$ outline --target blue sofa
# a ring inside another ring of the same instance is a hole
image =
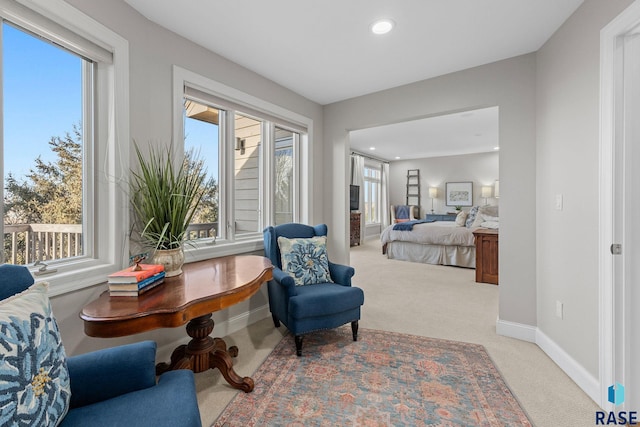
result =
[[[189,370],[177,370],[162,374],[156,384],[155,367],[156,343],[150,340],[66,358],[71,394],[68,412],[59,425],[64,427],[75,426],[146,426],[153,427],[162,426],[201,427],[200,415],[196,395],[193,372]],[[0,301],[29,288],[35,282],[26,267],[10,265],[0,265]]]

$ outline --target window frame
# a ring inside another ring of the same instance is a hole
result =
[[[375,193],[376,210],[375,214],[376,214],[377,221],[366,221],[367,213],[365,211],[365,225],[377,225],[381,224],[381,187],[382,181],[381,172],[381,165],[377,163],[371,163],[365,162],[363,170],[363,182],[365,185],[365,192],[366,190],[366,185],[368,182],[372,188],[374,186],[370,184],[376,184],[377,191]],[[370,176],[366,174],[367,169],[374,171],[377,176],[377,178]],[[371,196],[373,196],[373,191],[371,191]],[[375,202],[372,198],[371,203]]]
[[[221,132],[220,153],[219,222],[224,221],[225,227],[233,214],[234,181],[233,156],[228,143],[222,142],[233,136],[234,122],[234,112],[256,118],[263,122],[263,159],[262,164],[260,196],[261,221],[265,224],[271,224],[274,217],[274,203],[271,190],[274,185],[275,142],[274,131],[275,127],[288,129],[300,134],[297,143],[294,147],[294,173],[297,180],[295,197],[298,221],[308,223],[310,212],[312,166],[309,157],[313,135],[313,120],[309,118],[174,64],[173,69],[173,141],[184,141],[183,100],[185,96],[185,86],[222,100],[221,103],[207,102],[207,104],[225,111],[225,125]],[[185,262],[193,262],[213,257],[258,251],[263,250],[263,237],[260,231],[237,236],[227,228],[226,239],[222,240],[206,239],[198,239],[185,246]],[[299,174],[302,169],[309,171],[307,175]],[[224,105],[226,100],[232,107]],[[290,129],[291,125],[299,129]],[[300,133],[301,128],[306,130]]]
[[[72,35],[86,40],[111,53],[114,60],[109,63],[98,61],[94,63],[94,84],[91,91],[93,108],[92,123],[83,123],[84,131],[91,132],[93,143],[83,148],[85,161],[83,168],[85,181],[83,185],[84,195],[93,194],[91,201],[83,196],[83,231],[86,244],[84,256],[52,261],[49,268],[58,272],[45,275],[35,276],[36,281],[46,281],[50,283],[49,294],[54,296],[85,288],[105,281],[108,274],[128,263],[129,242],[127,225],[129,218],[128,199],[125,182],[129,169],[129,47],[125,39],[62,0],[18,0],[19,5],[12,2],[0,1],[0,15],[2,19],[28,29],[35,22],[29,17],[36,13],[56,23]],[[32,273],[38,270],[31,265],[27,265]]]

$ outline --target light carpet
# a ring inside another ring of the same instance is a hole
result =
[[[286,335],[253,376],[256,386],[253,392],[238,394],[213,425],[219,427],[262,426],[284,425],[291,426],[325,425],[338,426],[447,426],[531,426],[530,422],[481,345],[381,331],[361,329],[358,342],[352,342],[350,326],[332,330],[306,334],[304,357],[297,357],[292,335]]]
[[[479,344],[483,345],[534,425],[538,427],[581,427],[594,425],[597,405],[556,365],[535,344],[497,335],[495,329],[498,310],[498,286],[475,283],[474,270],[391,260],[382,255],[380,240],[365,240],[364,245],[351,248],[351,264],[357,270],[352,283],[364,289],[365,297],[360,327]],[[234,361],[235,370],[242,376],[251,376],[287,332],[285,327],[275,328],[271,319],[267,317],[225,337],[228,345],[237,345],[241,352]],[[239,392],[228,385],[217,370],[210,370],[195,375],[203,426],[211,426],[227,405]]]

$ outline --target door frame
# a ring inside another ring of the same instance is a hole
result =
[[[625,372],[624,357],[622,359],[622,366],[616,366],[616,354],[622,354],[626,346],[624,342],[615,342],[616,331],[623,330],[630,320],[630,312],[624,308],[624,288],[620,281],[615,280],[614,269],[614,258],[610,251],[610,245],[615,242],[614,225],[614,216],[616,160],[615,153],[623,144],[624,127],[622,103],[624,90],[623,77],[624,58],[621,40],[640,24],[640,1],[636,1],[600,31],[600,143],[599,188],[599,357],[600,405],[605,410],[614,410],[614,405],[608,402],[608,387],[616,382],[624,381],[624,378],[616,378],[616,372]],[[616,314],[622,315],[616,319]],[[617,294],[622,297],[616,299]]]

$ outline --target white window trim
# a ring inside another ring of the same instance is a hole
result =
[[[301,136],[299,146],[299,168],[309,173],[299,175],[300,189],[298,193],[300,222],[307,223],[310,217],[312,196],[312,177],[313,171],[310,159],[311,146],[313,139],[313,120],[309,118],[219,82],[178,66],[174,64],[173,69],[173,141],[182,141],[184,137],[183,108],[184,89],[185,85],[258,111],[262,111],[271,116],[279,117],[286,121],[299,125],[307,129],[307,133]],[[261,233],[253,233],[246,236],[236,237],[233,242],[221,240],[214,242],[210,239],[201,239],[185,247],[185,262],[192,262],[215,257],[258,251],[263,249],[263,238]],[[265,213],[265,206],[270,206],[271,201],[269,195],[264,195],[262,212]],[[220,176],[225,177],[225,171],[230,167],[221,167],[220,172]],[[222,154],[221,166],[225,163],[227,157]],[[221,199],[224,185],[220,187]],[[228,202],[233,204],[233,198]]]
[[[376,183],[378,190],[376,196],[376,201],[378,205],[378,211],[377,213],[378,221],[374,222],[365,222],[365,227],[374,226],[381,226],[381,218],[382,214],[381,209],[384,208],[380,205],[381,197],[381,188],[382,182],[381,175],[377,178],[368,177],[365,173],[364,176],[364,182]],[[381,164],[377,162],[365,161],[364,168],[378,171],[380,173]]]
[[[129,243],[128,238],[129,208],[126,180],[129,172],[129,52],[128,41],[62,0],[16,0],[21,4],[45,16],[77,34],[113,53],[113,64],[99,65],[98,76],[99,91],[109,95],[101,97],[100,104],[96,105],[96,117],[101,125],[95,132],[93,158],[87,168],[98,168],[94,185],[94,204],[85,215],[85,223],[93,225],[93,247],[87,252],[93,254],[92,258],[82,257],[50,263],[58,272],[53,274],[35,277],[36,281],[46,281],[50,283],[49,294],[54,296],[85,288],[106,281],[106,276],[128,263]]]

